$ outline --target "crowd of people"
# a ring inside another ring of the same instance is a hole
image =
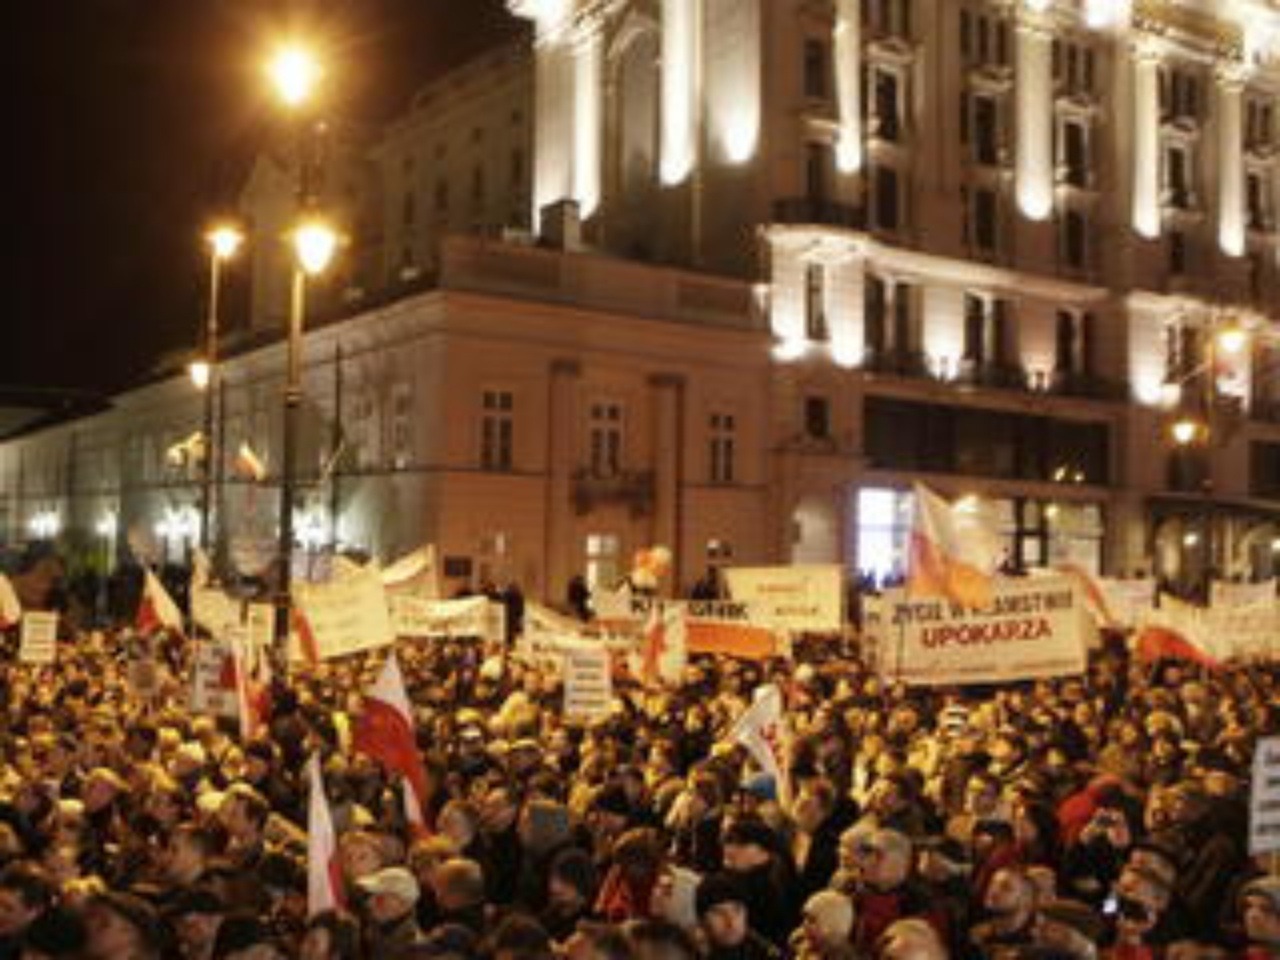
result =
[[[619,664],[612,714],[587,724],[565,720],[560,675],[510,648],[465,641],[404,641],[396,647],[429,780],[424,829],[409,824],[400,783],[352,745],[352,728],[386,651],[304,667],[274,681],[268,729],[245,743],[234,720],[194,714],[186,704],[192,641],[173,635],[153,636],[154,668],[144,690],[135,682],[139,638],[123,631],[82,633],[62,646],[54,668],[20,664],[12,631],[0,667],[0,959],[446,958],[450,960],[818,960],[980,958],[1280,958],[1280,879],[1247,852],[1249,765],[1258,736],[1280,732],[1280,673],[1273,664],[1238,664],[1211,672],[1174,662],[1138,664],[1114,636],[1092,659],[1086,676],[978,689],[904,688],[871,675],[841,639],[809,638],[790,659],[762,662],[694,657],[678,686],[644,687]],[[336,831],[343,904],[308,915],[306,762],[318,753]],[[789,733],[783,776],[765,774],[729,732],[763,683],[782,689]]]

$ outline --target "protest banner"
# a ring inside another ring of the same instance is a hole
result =
[[[998,580],[989,606],[975,611],[941,599],[911,600],[903,590],[886,591],[879,640],[879,672],[912,685],[991,683],[1059,676],[1082,673],[1086,665],[1086,650],[1094,630],[1077,585],[1068,577],[1041,577]]]
[[[609,651],[605,648],[583,644],[566,646],[563,653],[564,701],[564,715],[568,720],[588,721],[608,716],[612,708],[613,693]]]
[[[377,568],[362,570],[350,576],[321,583],[295,583],[293,587],[294,601],[303,613],[315,639],[318,653],[322,660],[390,645],[395,639],[383,584]],[[294,656],[300,659],[302,654],[295,643]]]
[[[1252,658],[1272,658],[1280,654],[1280,605],[1273,601],[1245,606],[1221,606],[1201,607],[1188,603],[1170,595],[1161,595],[1159,607],[1148,610],[1141,619],[1141,627],[1157,627],[1174,633],[1208,656],[1218,661]]]
[[[55,662],[57,653],[56,647],[58,616],[57,612],[27,611],[22,614],[20,639],[19,658],[21,662],[35,664],[51,664]]]
[[[1274,736],[1259,739],[1255,747],[1252,769],[1252,781],[1250,793],[1249,843],[1249,853],[1253,856],[1280,851],[1280,737]]]
[[[407,594],[428,599],[440,599],[440,574],[435,545],[427,544],[398,559],[382,570],[382,577],[389,594]]]
[[[448,638],[472,637],[495,641],[505,640],[505,606],[483,596],[446,600],[431,600],[411,595],[389,594],[387,600],[393,631],[400,637],[425,637]]]
[[[193,584],[190,589],[190,605],[192,621],[211,633],[218,633],[229,624],[236,624],[240,622],[240,602],[229,596],[220,588]]]
[[[226,640],[219,637],[209,640],[196,641],[192,661],[191,682],[189,692],[189,709],[194,713],[233,718],[238,715],[234,661],[230,645]]]
[[[1122,579],[1109,577],[1097,578],[1101,593],[1111,616],[1111,625],[1120,628],[1130,628],[1137,625],[1146,611],[1155,603],[1157,583],[1153,578],[1144,578]]]
[[[1276,582],[1273,578],[1255,583],[1242,583],[1214,580],[1210,586],[1209,605],[1214,608],[1252,606],[1277,602]]]
[[[778,630],[817,632],[839,632],[843,626],[844,581],[842,568],[836,564],[759,567],[743,567],[727,568],[723,571],[732,599],[746,603],[756,624]]]
[[[685,615],[686,647],[688,654],[720,654],[750,659],[760,659],[787,654],[787,649],[774,629],[759,622],[748,603],[732,600],[678,601],[625,593],[611,595],[604,605],[610,616],[598,615],[596,625],[612,632],[637,636],[651,616],[656,605],[663,611],[681,607]]]

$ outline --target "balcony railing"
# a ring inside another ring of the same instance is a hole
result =
[[[620,504],[626,506],[634,518],[648,515],[652,510],[655,493],[655,476],[653,470],[623,471],[607,476],[600,476],[585,468],[574,472],[571,493],[576,513],[583,515],[600,505]]]

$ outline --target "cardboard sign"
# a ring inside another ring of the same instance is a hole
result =
[[[1210,587],[1210,607],[1231,607],[1250,606],[1277,602],[1275,578],[1256,583],[1238,583],[1213,580]]]
[[[1249,851],[1252,856],[1280,851],[1280,737],[1260,738],[1256,744],[1252,767],[1252,782],[1250,796],[1250,824]]]
[[[588,645],[576,645],[565,648],[563,656],[564,692],[564,717],[571,720],[588,721],[608,716],[612,708],[613,695],[609,653],[607,649]]]
[[[939,685],[1001,682],[1081,674],[1086,666],[1086,651],[1095,629],[1076,584],[1066,576],[999,580],[990,607],[973,611],[940,599],[909,599],[903,590],[886,591],[876,615],[879,624],[874,639],[878,652],[878,668],[883,675],[914,685]]]
[[[779,630],[819,632],[839,632],[843,626],[843,572],[840,565],[807,565],[725,568],[724,573],[732,599],[747,603],[757,625]]]
[[[191,681],[189,693],[189,707],[192,712],[232,718],[238,715],[236,694],[234,661],[229,642],[221,638],[205,641],[197,641],[193,655]]]
[[[388,610],[385,592],[378,569],[370,568],[351,576],[318,584],[295,583],[293,587],[294,600],[305,616],[316,641],[319,657],[326,659],[391,645],[395,638]]]
[[[505,641],[505,606],[484,596],[463,598],[452,600],[431,600],[412,595],[388,594],[387,599],[393,631],[399,637],[478,638],[494,641]]]
[[[51,664],[55,662],[57,653],[56,649],[58,614],[54,612],[29,611],[22,614],[21,625],[19,658],[23,663],[44,664]]]

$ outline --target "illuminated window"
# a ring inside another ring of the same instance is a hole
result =
[[[613,589],[620,579],[620,538],[614,533],[590,533],[585,538],[585,577],[589,588],[596,589]]]
[[[913,499],[912,493],[885,488],[862,488],[857,493],[857,556],[860,571],[873,577],[879,584],[906,574],[907,546],[911,526]]]

